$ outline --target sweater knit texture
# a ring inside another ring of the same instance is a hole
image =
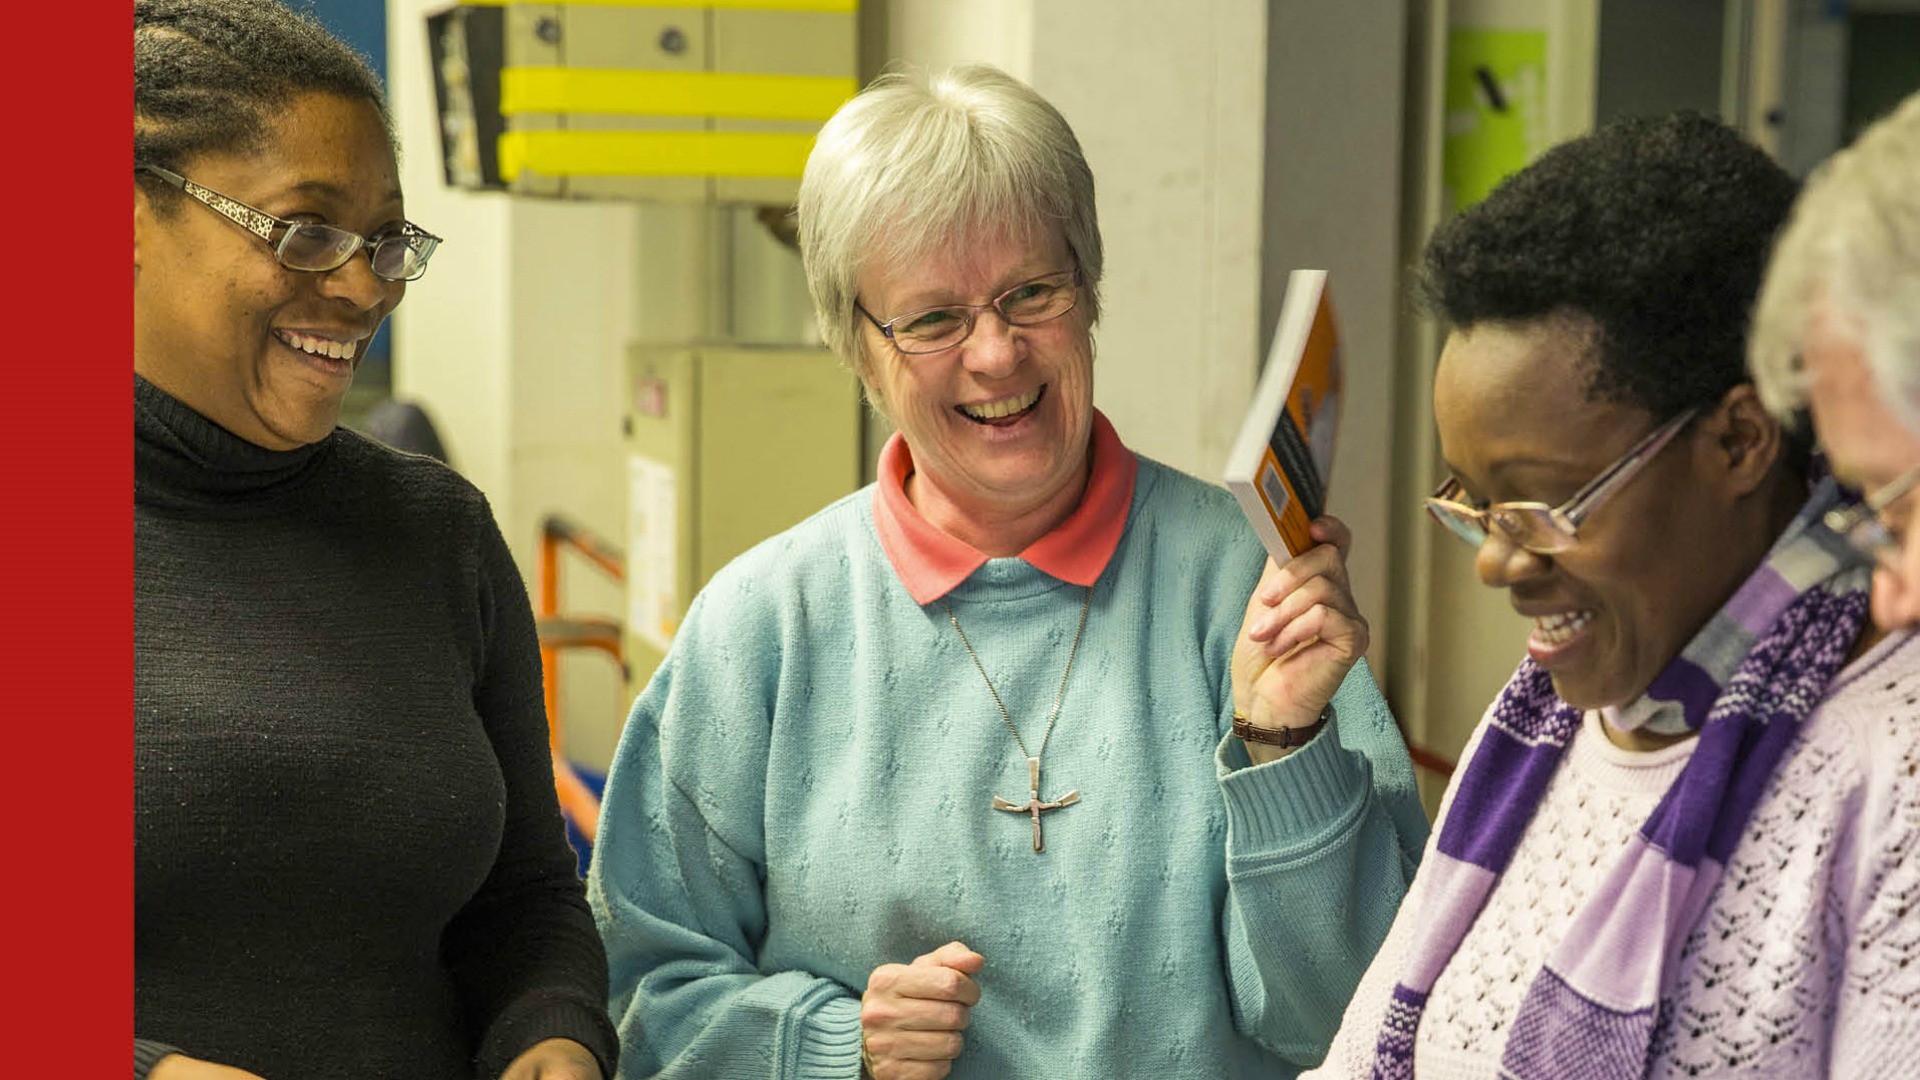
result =
[[[1700,1076],[1867,1077],[1907,1075],[1920,1055],[1920,923],[1909,912],[1920,896],[1920,783],[1920,636],[1894,634],[1843,669],[1774,774],[1702,915],[1685,941],[1675,982],[1665,990],[1645,1076],[1662,1079]],[[1528,987],[1564,935],[1576,912],[1685,765],[1695,740],[1650,753],[1625,752],[1608,742],[1592,712],[1564,758],[1507,869],[1432,992],[1414,1047],[1418,1080],[1479,1080],[1496,1077],[1509,1030]],[[1371,1075],[1375,1043],[1394,983],[1404,969],[1426,890],[1417,877],[1392,931],[1353,999],[1327,1062],[1309,1077],[1355,1080]]]
[[[1026,764],[940,602],[916,605],[880,549],[870,489],[856,493],[734,561],[696,599],[667,659],[636,703],[612,768],[588,891],[610,952],[613,1009],[623,1040],[622,1077],[852,1079],[860,1068],[860,995],[872,970],[960,940],[984,955],[980,998],[951,1075],[959,1080],[1071,1077],[1283,1078],[1321,1059],[1345,1003],[1396,911],[1427,832],[1405,748],[1363,662],[1336,696],[1337,723],[1290,757],[1255,768],[1232,736],[1228,657],[1265,556],[1225,492],[1142,459],[1120,545],[1094,587],[1084,638],[1043,763],[1042,797],[1078,790],[1083,801],[1045,816],[1045,853],[1033,852],[1030,819],[991,808],[994,795],[1026,801]],[[1038,748],[1086,594],[1016,558],[995,558],[946,596],[1028,746]]]
[[[526,592],[483,496],[438,462],[394,452],[343,429],[296,451],[272,452],[241,440],[135,376],[135,1077],[167,1049],[258,1073],[270,1080],[304,1078],[447,1080],[496,1077],[514,1056],[546,1037],[574,1038],[611,1068],[618,1048],[604,1010],[605,962],[563,832],[552,786],[537,648]]]

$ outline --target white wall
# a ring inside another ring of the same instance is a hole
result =
[[[1150,0],[1050,0],[1034,7],[1032,82],[1072,123],[1094,172],[1107,254],[1103,316],[1097,344],[1096,400],[1135,450],[1216,483],[1259,367],[1259,303],[1266,6],[1264,0],[1200,0],[1176,5]]]
[[[883,0],[879,12],[863,11],[863,18],[877,17],[885,26],[884,59],[897,59],[933,69],[965,63],[990,63],[1023,80],[1032,80],[1034,0]],[[875,0],[865,0],[871,8]]]

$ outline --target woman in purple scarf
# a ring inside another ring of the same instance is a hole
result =
[[[1418,875],[1317,1076],[1522,1078],[1895,1075],[1920,1060],[1920,864],[1905,861],[1920,839],[1920,643],[1910,631],[1882,636],[1865,618],[1867,573],[1857,552],[1820,521],[1843,498],[1811,453],[1764,409],[1743,367],[1746,324],[1771,241],[1795,193],[1792,179],[1728,128],[1696,115],[1622,122],[1555,149],[1434,234],[1426,253],[1426,295],[1451,330],[1435,376],[1434,409],[1450,478],[1428,503],[1436,519],[1477,548],[1476,572],[1534,623],[1527,656],[1473,734]]]

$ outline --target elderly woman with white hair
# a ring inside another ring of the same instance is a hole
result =
[[[1797,204],[1768,271],[1756,317],[1751,361],[1756,382],[1767,404],[1786,417],[1808,410],[1835,475],[1865,494],[1860,504],[1834,513],[1831,522],[1876,569],[1871,602],[1874,619],[1885,628],[1920,627],[1920,487],[1920,94],[1915,94],[1816,172]]]
[[[624,1037],[623,1077],[1285,1077],[1319,1060],[1359,975],[1390,924],[1427,833],[1405,748],[1361,656],[1368,639],[1343,569],[1348,532],[1333,518],[1316,523],[1317,548],[1275,568],[1223,491],[1133,454],[1093,404],[1093,341],[1103,260],[1090,171],[1065,120],[1030,88],[988,67],[882,77],[826,124],[805,170],[798,207],[802,253],[823,334],[899,429],[880,454],[878,481],[740,557],[696,598],[668,658],[636,703],[611,772],[589,890],[610,955],[613,1011]]]

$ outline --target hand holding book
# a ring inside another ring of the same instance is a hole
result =
[[[1233,660],[1234,709],[1255,731],[1309,730],[1368,644],[1368,630],[1353,598],[1344,561],[1352,539],[1344,524],[1324,514],[1339,417],[1343,379],[1338,336],[1324,270],[1300,270],[1291,273],[1268,359],[1224,471],[1224,480],[1271,556],[1250,603]],[[1284,754],[1249,737],[1248,751],[1257,763]]]
[[[1232,659],[1233,705],[1254,729],[1266,731],[1312,728],[1370,642],[1370,630],[1353,597],[1345,563],[1352,533],[1335,517],[1321,517],[1310,524],[1309,535],[1316,545],[1281,565],[1270,560],[1250,600]],[[1282,756],[1287,751],[1248,741],[1249,755],[1256,764]]]

